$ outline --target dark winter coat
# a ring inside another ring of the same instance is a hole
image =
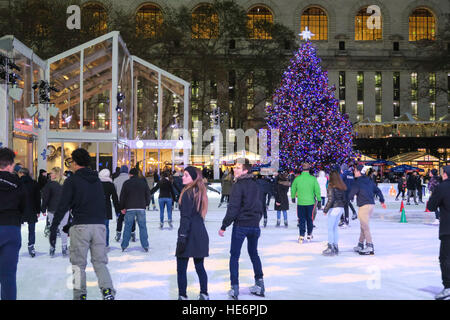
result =
[[[47,175],[45,176],[42,174],[46,171],[42,169],[41,168],[38,178],[38,182],[39,188],[42,192],[42,190],[45,186],[50,180]]]
[[[370,178],[366,176],[362,176],[357,178],[353,184],[348,197],[349,200],[353,200],[354,196],[357,195],[357,206],[360,207],[369,204],[375,204],[375,195],[377,195],[381,203],[384,203],[384,198],[382,192]]]
[[[275,194],[275,205],[274,210],[279,211],[285,211],[289,210],[289,203],[288,194],[290,186],[290,185],[289,181],[280,179],[276,185]],[[281,203],[278,206],[277,203]]]
[[[245,174],[237,178],[232,188],[226,214],[223,220],[221,229],[224,230],[233,223],[237,226],[258,227],[263,214],[263,194],[257,184],[253,179],[253,175],[249,174]]]
[[[54,213],[57,210],[60,198],[61,198],[63,187],[61,184],[56,181],[49,181],[45,186],[42,191],[42,199],[41,212],[46,212],[46,211]]]
[[[144,209],[150,204],[151,196],[150,190],[146,181],[146,180],[137,176],[132,176],[129,180],[125,181],[122,187],[120,198],[120,209]]]
[[[399,191],[403,191],[404,190],[406,186],[405,182],[407,182],[402,178],[401,177],[398,181],[398,185],[397,183],[398,189]]]
[[[185,250],[181,253],[176,256],[187,258],[192,257],[197,258],[201,258],[209,256],[209,237],[202,217],[196,206],[194,199],[193,191],[189,190],[184,193],[181,200],[180,211],[180,226],[178,230],[178,241],[185,241],[186,245]]]
[[[177,196],[178,199],[178,196],[181,192],[183,188],[182,176],[174,176],[173,178],[173,182],[174,192]]]
[[[38,220],[37,216],[40,212],[41,202],[41,195],[39,187],[39,184],[35,181],[29,176],[25,175],[19,179],[22,183],[26,191],[26,197],[25,199],[28,203],[28,209],[25,214],[22,218],[22,222],[32,223],[36,223]]]
[[[160,189],[159,198],[168,198],[175,199],[175,193],[174,193],[172,184],[168,179],[164,178],[157,183],[155,187],[150,190],[152,195],[153,194],[159,189]]]
[[[439,208],[440,212],[439,237],[441,240],[443,236],[450,236],[450,180],[446,179],[436,187],[428,201],[427,207],[430,211],[434,212]]]
[[[256,182],[263,194],[271,194],[272,192],[272,184],[269,179],[268,179],[264,177],[261,178],[256,180]]]
[[[104,193],[102,184],[98,176],[98,173],[86,167],[78,170],[72,175],[65,180],[61,197],[51,226],[58,226],[65,215],[70,210],[72,210],[72,225],[91,224],[104,224],[106,219],[106,211]]]
[[[407,178],[407,189],[410,190],[417,190],[418,183],[417,182],[417,177],[412,174]]]
[[[0,225],[20,226],[22,218],[26,213],[28,209],[26,199],[26,192],[24,187],[16,175],[10,173],[5,171],[0,171]]]
[[[428,183],[428,188],[430,192],[434,192],[434,191],[436,188],[441,182],[441,177],[439,176],[433,176]]]
[[[346,191],[341,190],[337,188],[328,187],[327,192],[327,202],[324,208],[323,212],[326,213],[332,208],[344,207],[347,201],[346,198]]]
[[[120,206],[115,186],[112,182],[104,182],[106,181],[102,182],[105,197],[106,217],[107,219],[111,220],[112,218],[112,211],[111,200],[112,200],[115,210],[116,216],[120,214]]]

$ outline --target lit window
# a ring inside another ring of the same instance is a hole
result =
[[[328,40],[328,21],[327,16],[324,10],[318,7],[311,7],[306,9],[303,13],[301,17],[301,30],[303,31],[307,27],[314,35],[310,40]]]
[[[273,15],[270,10],[266,7],[262,6],[258,6],[250,9],[247,14],[248,20],[247,24],[250,35],[248,36],[252,39],[273,39],[270,33],[268,30],[273,23]]]
[[[97,35],[101,35],[106,33],[108,28],[108,15],[103,5],[98,3],[88,3],[83,6],[82,11],[84,20],[82,24],[89,26],[88,30],[89,34]]]
[[[436,21],[434,16],[432,12],[425,8],[416,8],[413,12],[409,17],[409,41],[417,41],[425,39],[428,40],[435,40],[436,30]]]
[[[374,14],[369,9],[369,14],[367,11],[367,7],[361,8],[355,17],[355,41],[376,40],[382,40],[382,16],[379,17],[380,21],[380,25],[378,27],[374,22],[376,23],[376,19],[371,18]]]
[[[138,36],[142,36],[145,38],[155,38],[159,34],[159,30],[163,22],[163,17],[162,10],[157,5],[151,4],[145,4],[137,11],[136,16],[136,31]]]
[[[211,5],[203,4],[194,9],[192,13],[192,38],[197,39],[205,39],[218,38],[219,32],[219,25],[218,14],[214,10]]]

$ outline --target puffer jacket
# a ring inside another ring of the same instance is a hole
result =
[[[346,203],[346,191],[341,190],[337,188],[328,187],[327,192],[327,197],[328,199],[324,209],[324,213],[328,212],[330,208],[344,207]]]

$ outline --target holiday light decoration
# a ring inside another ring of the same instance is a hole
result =
[[[278,129],[280,133],[279,137],[280,145],[279,156],[280,168],[287,170],[300,169],[302,163],[307,162],[311,164],[314,171],[323,170],[330,172],[334,165],[346,163],[355,158],[356,153],[352,149],[352,126],[347,114],[341,114],[339,110],[339,101],[334,96],[335,87],[329,88],[327,72],[322,70],[316,49],[309,41],[305,41],[290,62],[290,66],[285,70],[280,87],[276,91],[273,97],[273,104],[266,107],[267,116],[266,120],[270,129]]]

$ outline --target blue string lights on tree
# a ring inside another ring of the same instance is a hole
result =
[[[341,114],[339,110],[339,101],[335,99],[333,92],[335,88],[328,87],[328,79],[327,72],[322,70],[316,49],[308,40],[314,35],[307,29],[300,34],[306,41],[300,47],[295,55],[291,60],[289,66],[283,75],[280,87],[276,91],[273,97],[273,104],[266,107],[267,116],[266,118],[269,128],[279,130],[279,158],[280,168],[288,170],[300,168],[302,163],[310,162],[314,171],[323,170],[330,172],[334,165],[346,163],[354,158],[355,154],[352,147],[352,126],[347,114]]]

